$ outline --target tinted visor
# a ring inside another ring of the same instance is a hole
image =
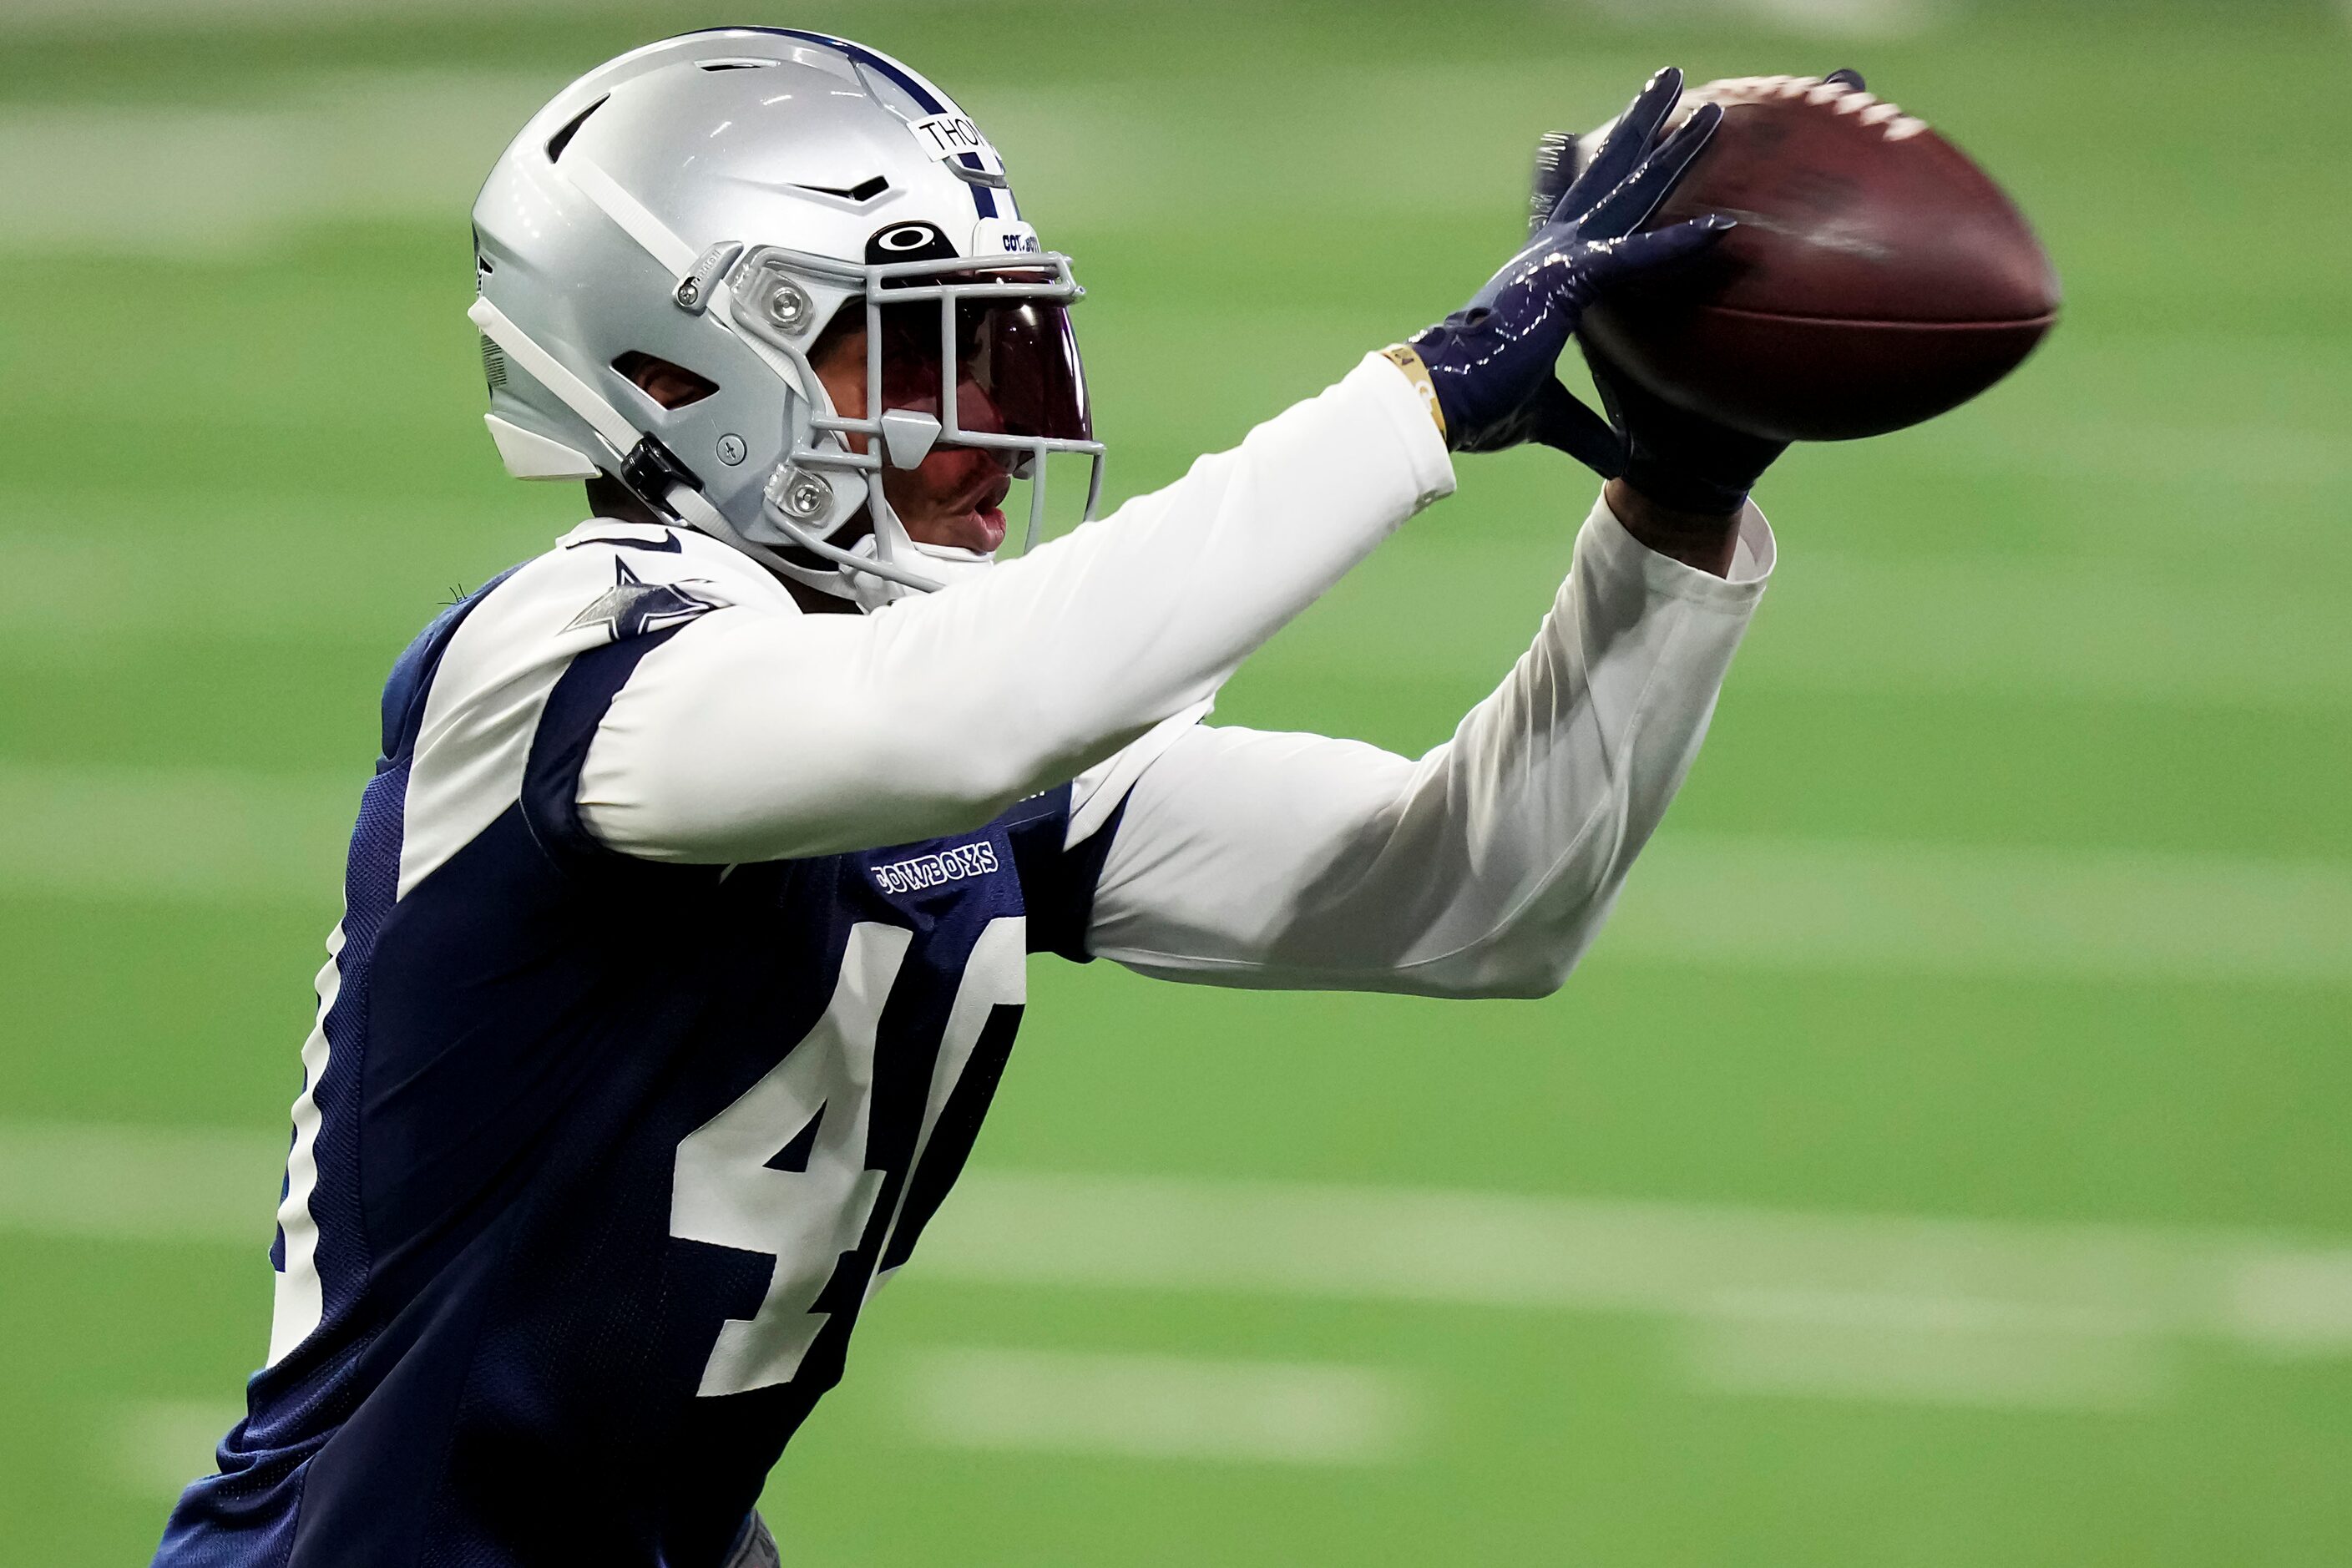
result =
[[[966,432],[1071,440],[1091,440],[1091,422],[1082,368],[1066,306],[1057,301],[1013,298],[973,298],[955,301],[953,353],[957,377],[957,423]],[[882,405],[940,413],[941,310],[936,300],[882,307]]]

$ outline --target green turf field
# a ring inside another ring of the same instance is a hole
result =
[[[2352,662],[2340,584],[2352,570],[2352,22],[2322,5],[1865,6],[1920,27],[1855,37],[1577,5],[893,5],[751,11],[854,33],[924,68],[988,125],[1048,244],[1073,252],[1092,296],[1078,315],[1116,497],[1143,490],[1456,303],[1514,242],[1524,155],[1538,130],[1601,119],[1660,62],[1706,76],[1864,67],[1874,89],[1949,130],[2019,194],[2067,278],[2066,320],[2015,381],[1937,425],[1861,447],[1798,451],[1767,482],[1783,563],[1696,771],[1592,960],[1554,1000],[1468,1005],[1197,992],[1041,961],[1025,1036],[967,1185],[865,1322],[848,1377],[778,1470],[767,1504],[794,1566],[1560,1563],[1620,1568],[2330,1564],[2352,1561]],[[435,608],[577,521],[577,492],[505,481],[480,428],[465,208],[503,136],[566,77],[626,45],[719,14],[489,6],[307,23],[0,29],[0,1562],[59,1568],[140,1562],[265,1348],[276,1163],[383,670]],[[1592,483],[1545,452],[1464,460],[1461,487],[1242,672],[1222,718],[1427,747],[1504,671],[1552,593]]]

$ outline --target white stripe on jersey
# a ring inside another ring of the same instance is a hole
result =
[[[324,1025],[339,996],[341,981],[340,960],[345,933],[340,921],[327,939],[329,957],[315,979],[318,1003],[315,1026],[300,1051],[305,1084],[292,1109],[293,1142],[287,1163],[287,1189],[277,1216],[282,1237],[282,1268],[276,1280],[268,1364],[274,1365],[318,1327],[323,1313],[323,1291],[316,1262],[317,1226],[309,1205],[318,1180],[315,1147],[322,1119],[313,1098],[329,1065],[330,1050]]]

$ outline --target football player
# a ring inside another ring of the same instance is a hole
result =
[[[1691,419],[1606,376],[1607,419],[1574,401],[1552,371],[1588,300],[1712,241],[1722,218],[1638,232],[1714,128],[1712,106],[1665,134],[1680,78],[1654,78],[1570,179],[1552,178],[1528,240],[1460,310],[1106,518],[994,565],[1016,485],[1033,535],[1052,470],[1100,469],[1068,309],[1079,294],[1066,258],[1041,249],[988,140],[936,86],[873,49],[811,32],[740,28],[688,34],[616,58],[560,93],[499,159],[473,213],[490,435],[515,476],[586,481],[594,516],[438,617],[394,665],[309,1041],[278,1218],[272,1342],[242,1419],[172,1516],[157,1562],[173,1568],[772,1563],[754,1505],[772,1464],[841,1369],[862,1302],[908,1258],[965,1160],[1013,1041],[1030,952],[1105,958],[1169,981],[1493,997],[1551,993],[1590,943],[1696,753],[1774,554],[1748,489],[1778,449]],[[1447,742],[1413,760],[1353,742],[1203,725],[1216,690],[1250,652],[1454,483],[1452,454],[1549,442],[1612,477],[1530,647]]]

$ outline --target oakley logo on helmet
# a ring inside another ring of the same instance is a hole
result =
[[[940,228],[927,222],[903,222],[882,228],[871,237],[866,245],[866,259],[869,263],[940,259],[956,257],[957,249]]]

